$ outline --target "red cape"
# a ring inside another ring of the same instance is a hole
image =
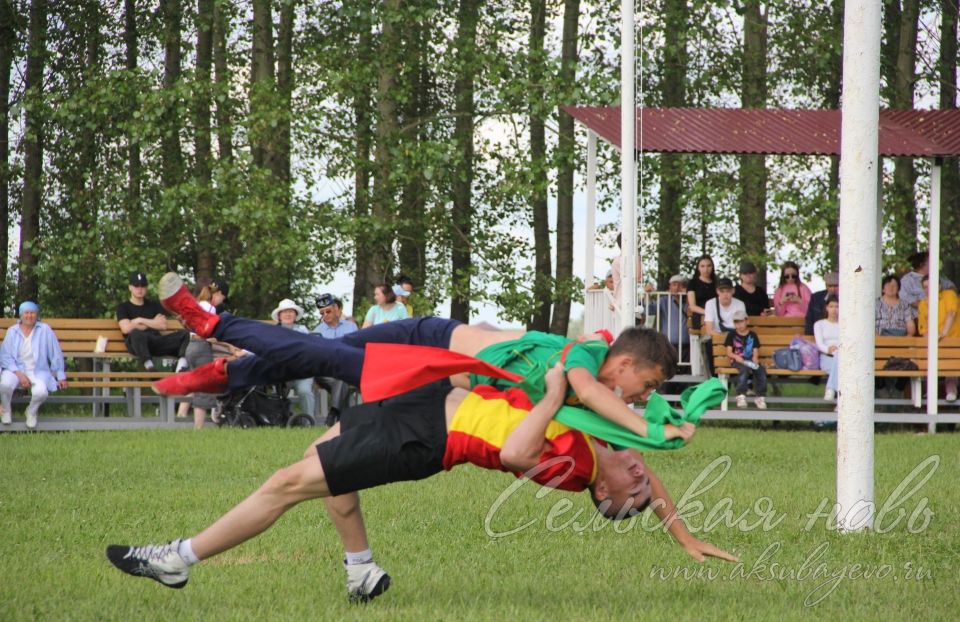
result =
[[[389,343],[368,343],[365,348],[365,359],[361,376],[361,394],[365,402],[378,401],[407,392],[435,381],[460,373],[473,373],[518,382],[522,380],[521,376],[472,357],[441,348]]]

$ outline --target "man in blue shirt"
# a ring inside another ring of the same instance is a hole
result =
[[[316,304],[321,314],[322,320],[314,330],[314,333],[326,339],[334,339],[357,331],[358,327],[353,321],[342,318],[342,301],[328,293],[325,293],[316,298]],[[315,379],[319,385],[329,391],[331,398],[330,408],[325,422],[326,426],[332,426],[339,420],[340,414],[348,406],[349,392],[349,386],[341,380],[331,377],[319,377]]]

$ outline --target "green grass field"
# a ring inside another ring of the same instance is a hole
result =
[[[741,556],[740,565],[713,560],[699,566],[649,520],[616,525],[591,519],[589,498],[555,491],[539,497],[530,483],[503,498],[514,478],[465,466],[423,482],[394,485],[362,493],[363,506],[376,558],[395,580],[388,594],[364,606],[347,604],[341,549],[319,501],[296,507],[260,538],[193,568],[188,586],[178,591],[115,571],[102,552],[108,543],[142,544],[192,535],[252,491],[277,468],[296,460],[319,430],[203,430],[0,435],[0,524],[0,620],[495,620],[597,620],[601,619],[708,620],[892,619],[940,620],[957,619],[960,545],[957,435],[888,433],[876,437],[876,496],[878,508],[916,467],[934,455],[940,464],[912,496],[898,495],[904,515],[896,525],[897,510],[885,512],[880,533],[837,535],[822,518],[809,525],[807,517],[835,495],[835,435],[826,433],[704,426],[687,449],[647,455],[677,501],[714,459],[730,456],[726,476],[709,475],[685,506],[690,525],[707,530],[700,537]]]

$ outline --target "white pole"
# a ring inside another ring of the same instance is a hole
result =
[[[591,130],[587,131],[587,174],[586,185],[585,262],[585,286],[589,289],[593,284],[595,276],[596,202],[597,151],[597,135]]]
[[[938,161],[933,159],[931,171],[931,198],[929,232],[928,265],[928,316],[927,320],[928,332],[927,413],[932,416],[938,413],[938,376],[939,308],[940,262],[940,221],[941,167]],[[931,432],[936,430],[932,422],[930,426]]]
[[[621,240],[620,326],[621,330],[635,325],[636,283],[636,254],[637,250],[635,224],[635,171],[634,164],[635,142],[635,125],[636,107],[634,89],[634,0],[621,0],[622,23],[621,28],[621,201],[622,211]]]
[[[876,225],[879,111],[879,89],[881,0],[847,0],[844,14],[843,79],[840,180],[840,318],[839,387],[840,393],[837,447],[837,529],[844,533],[872,527],[874,512],[874,422],[874,291],[879,275],[876,251]]]

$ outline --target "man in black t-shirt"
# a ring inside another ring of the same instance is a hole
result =
[[[735,288],[734,297],[742,301],[749,316],[757,316],[767,314],[771,305],[766,292],[757,286],[758,269],[751,261],[742,261],[740,267],[740,283]]]
[[[185,330],[177,330],[164,334],[160,332],[167,330],[167,320],[164,309],[158,302],[146,299],[147,279],[143,272],[132,272],[129,281],[130,299],[120,304],[117,309],[117,318],[128,351],[136,356],[145,369],[149,371],[155,368],[152,356],[162,356],[179,357],[176,368],[178,372],[186,369],[188,365],[184,355],[190,340],[190,333]]]

